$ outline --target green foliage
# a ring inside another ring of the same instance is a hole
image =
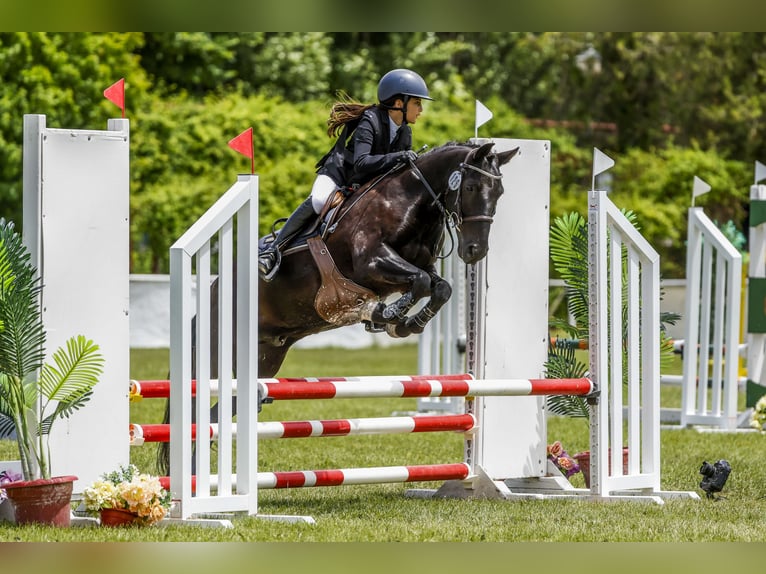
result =
[[[577,339],[586,337],[589,329],[588,286],[588,251],[587,222],[583,216],[575,212],[556,218],[551,226],[549,240],[551,261],[554,269],[565,283],[566,298],[568,315],[575,321],[571,324],[569,320],[553,319],[552,327],[566,332],[568,336]]]
[[[752,179],[744,164],[727,160],[712,152],[698,149],[670,146],[664,149],[647,151],[632,149],[622,157],[614,158],[612,200],[622,207],[640,214],[642,233],[661,256],[661,271],[664,277],[685,277],[687,221],[687,210],[691,206],[693,179],[696,175],[711,185],[711,192],[697,198],[696,205],[704,207],[707,215],[714,220],[739,222],[741,228],[745,225],[749,190],[748,182]]]
[[[0,146],[0,211],[8,220],[22,221],[22,143],[24,114],[46,114],[49,127],[75,127],[85,129],[104,129],[107,117],[114,117],[115,106],[103,97],[102,91],[121,77],[126,77],[128,108],[137,109],[146,98],[147,85],[144,72],[134,51],[142,43],[142,35],[135,33],[112,33],[106,34],[80,33],[2,32],[0,36]]]
[[[711,184],[712,192],[698,200],[712,219],[744,227],[752,160],[766,157],[766,144],[756,128],[766,106],[765,75],[755,73],[766,54],[766,33],[522,32],[364,32],[285,33],[243,32],[69,33],[2,32],[0,42],[0,214],[21,222],[22,184],[22,116],[26,113],[46,113],[49,126],[103,129],[106,118],[115,116],[116,107],[103,98],[102,91],[122,76],[126,78],[127,114],[131,121],[131,219],[133,272],[167,272],[167,250],[184,229],[235,181],[236,173],[250,171],[246,160],[224,144],[249,126],[255,128],[255,169],[261,177],[260,232],[265,233],[276,218],[287,216],[309,192],[316,162],[333,143],[325,136],[325,121],[336,92],[341,89],[360,101],[374,102],[379,75],[394,67],[412,67],[425,76],[434,98],[414,129],[414,147],[466,140],[474,135],[474,99],[479,99],[495,113],[491,123],[480,128],[479,135],[551,140],[551,217],[583,209],[585,192],[590,188],[592,148],[597,146],[616,160],[612,184],[616,202],[639,214],[646,238],[660,253],[665,277],[683,277],[686,210],[694,174]]]
[[[332,143],[327,137],[322,124],[328,112],[315,103],[292,105],[280,99],[256,95],[249,97],[236,93],[231,95],[207,98],[201,102],[183,95],[159,104],[138,119],[131,133],[133,154],[130,162],[133,180],[131,200],[131,231],[133,239],[132,267],[135,272],[167,272],[168,249],[236,180],[236,173],[250,173],[250,161],[224,144],[252,124],[254,131],[254,163],[259,182],[261,232],[266,233],[274,219],[288,215],[309,193],[314,176],[314,165]]]

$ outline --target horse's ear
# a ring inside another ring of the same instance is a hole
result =
[[[496,155],[498,159],[498,165],[501,166],[509,162],[519,151],[521,147],[518,147],[511,150],[503,152],[497,153]]]
[[[473,151],[472,155],[471,160],[478,162],[482,160],[490,153],[491,149],[494,145],[494,142],[490,142],[483,144],[478,148]]]

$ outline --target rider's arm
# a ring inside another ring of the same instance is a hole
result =
[[[368,118],[363,117],[354,133],[354,175],[353,180],[361,181],[383,172],[393,167],[396,163],[406,158],[404,150],[383,154],[373,154],[375,134],[372,123]]]

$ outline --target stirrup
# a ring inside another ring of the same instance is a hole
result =
[[[270,282],[274,277],[278,271],[281,264],[281,253],[279,249],[275,249],[270,252],[267,252],[259,256],[259,272],[262,278],[266,282]],[[267,270],[264,265],[261,264],[261,259],[264,255],[269,257],[273,260],[271,268]]]

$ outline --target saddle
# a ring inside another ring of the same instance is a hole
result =
[[[320,236],[324,240],[337,221],[340,208],[350,194],[341,190],[337,190],[329,197],[321,211],[309,226],[305,227],[301,232],[288,240],[281,250],[284,256],[295,252],[302,251],[308,248],[307,240],[312,237]],[[275,228],[277,224],[285,222],[288,218],[280,218],[273,222],[271,233],[260,238],[258,243],[259,251],[269,246],[276,240],[277,234]]]
[[[289,241],[282,250],[283,256],[308,249],[320,273],[321,285],[317,292],[314,303],[317,313],[326,321],[335,325],[351,324],[357,322],[358,309],[367,301],[378,297],[373,291],[357,284],[343,275],[338,269],[325,243],[325,239],[339,219],[342,205],[352,195],[339,189],[330,197],[312,225]],[[277,234],[273,233],[259,239],[259,249],[263,249],[275,240]],[[366,329],[371,332],[382,331],[382,327],[366,322]]]

